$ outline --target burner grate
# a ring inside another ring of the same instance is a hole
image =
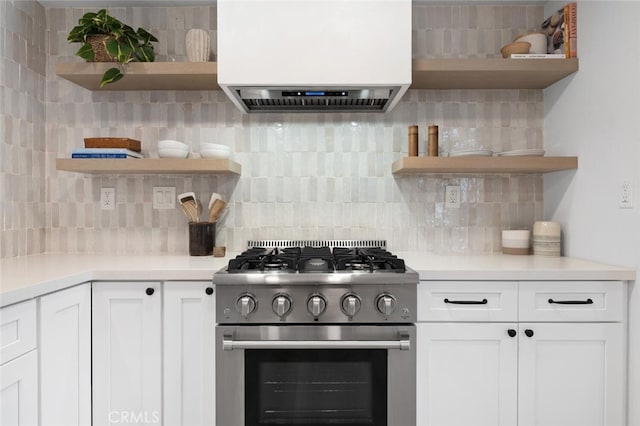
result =
[[[315,247],[313,248],[328,247],[332,250],[334,247],[345,248],[379,248],[386,249],[386,240],[249,240],[246,246],[250,249],[255,247],[274,248]]]

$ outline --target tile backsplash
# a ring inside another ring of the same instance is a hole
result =
[[[500,150],[543,147],[543,102],[541,90],[410,90],[390,114],[284,114],[242,115],[221,92],[91,92],[55,76],[55,63],[80,60],[73,55],[78,46],[66,43],[67,32],[88,9],[42,9],[36,2],[15,2],[30,4],[30,10],[46,15],[47,27],[25,35],[43,40],[26,40],[28,45],[46,44],[46,63],[42,64],[37,94],[26,92],[24,101],[38,122],[28,140],[19,131],[6,132],[6,111],[2,159],[3,192],[11,191],[9,202],[3,202],[2,257],[9,257],[43,251],[73,253],[164,253],[187,254],[187,221],[180,210],[152,210],[152,186],[176,186],[176,193],[193,190],[206,205],[212,191],[219,192],[230,204],[229,213],[217,230],[217,243],[234,252],[244,248],[247,239],[386,239],[393,251],[422,250],[439,254],[490,254],[500,250],[500,229],[529,226],[542,217],[542,177],[534,175],[457,176],[453,175],[396,177],[391,174],[391,163],[407,153],[407,126],[420,125],[420,154],[426,153],[426,130],[429,123],[440,125],[440,151],[474,147]],[[156,141],[167,138],[183,140],[197,153],[201,141],[228,144],[243,169],[240,178],[223,175],[86,175],[55,171],[55,158],[68,157],[72,148],[82,146],[84,136],[123,136],[142,140],[145,155],[157,157]],[[535,26],[543,17],[543,6],[499,6],[481,5],[451,6],[422,5],[413,7],[413,57],[493,57],[514,36]],[[216,7],[144,8],[111,8],[112,13],[134,27],[146,27],[161,40],[156,49],[158,61],[186,61],[184,38],[189,28],[208,28],[215,47]],[[461,185],[461,208],[444,209],[444,189],[449,184]],[[33,182],[16,170],[26,154],[41,160]],[[116,210],[99,210],[101,187],[116,188]],[[19,73],[5,78],[3,92],[20,87]],[[33,221],[19,213],[32,205],[36,206]],[[16,29],[3,21],[3,37]],[[28,235],[37,236],[39,243],[27,244]],[[11,124],[22,118],[11,116]]]

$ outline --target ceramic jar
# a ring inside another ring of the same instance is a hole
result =
[[[209,60],[210,50],[210,37],[206,30],[199,29],[192,29],[187,32],[185,43],[186,43],[186,50],[188,61],[193,62],[206,62]]]

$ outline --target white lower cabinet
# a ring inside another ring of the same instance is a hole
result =
[[[0,426],[38,426],[38,359],[37,350],[33,350],[0,366]]]
[[[441,294],[446,283],[439,282],[432,287],[430,283],[421,283],[423,297],[418,300],[419,317],[422,322],[417,324],[417,425],[425,426],[625,426],[626,374],[624,307],[625,299],[620,282],[601,283],[557,282],[551,285],[541,282],[518,283],[513,289],[524,288],[517,299],[521,308],[529,306],[524,316],[530,321],[495,322],[467,321],[471,314],[465,314],[465,320],[442,322],[441,318],[457,318],[459,309],[476,309],[471,313],[479,318],[489,316],[483,310],[495,309],[499,302],[490,303],[496,289],[485,285],[487,295],[482,294],[483,283],[468,282],[466,286],[459,282],[446,294]],[[586,321],[591,318],[610,318],[618,321]],[[463,290],[474,294],[460,297]],[[546,322],[555,317],[557,322]]]
[[[417,393],[418,397],[417,410],[418,426],[512,426],[517,424],[517,385],[518,347],[517,338],[509,336],[508,329],[517,330],[517,324],[465,323],[422,323],[417,325]]]
[[[40,297],[40,364],[41,426],[70,426],[91,425],[91,288],[89,283]]]
[[[164,304],[163,309],[163,348],[164,362],[163,369],[164,385],[163,424],[174,426],[209,426],[215,424],[215,296],[211,282],[164,282],[163,287]]]
[[[622,323],[521,323],[519,367],[518,373],[519,387],[519,426],[625,426],[625,371],[624,339],[625,329]]]
[[[0,313],[0,426],[37,426],[39,421],[38,410],[38,370],[37,329],[37,301],[33,299],[1,308]]]
[[[115,424],[162,424],[161,336],[162,328],[161,310],[162,306],[161,284],[157,282],[104,282],[92,284],[92,328],[93,426]]]

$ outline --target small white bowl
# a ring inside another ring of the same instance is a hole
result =
[[[200,145],[200,149],[201,151],[206,150],[219,150],[227,152],[231,152],[230,147],[229,147],[225,145],[210,143],[201,143]]]
[[[160,158],[187,158],[189,154],[189,153],[188,149],[163,148],[165,149],[158,149],[158,154]]]
[[[170,149],[189,150],[189,146],[186,144],[182,142],[175,140],[160,140],[158,143],[158,149]]]
[[[200,154],[202,158],[215,158],[226,159],[230,158],[230,154],[231,153],[220,150],[208,149],[210,150],[202,150],[201,149]]]

